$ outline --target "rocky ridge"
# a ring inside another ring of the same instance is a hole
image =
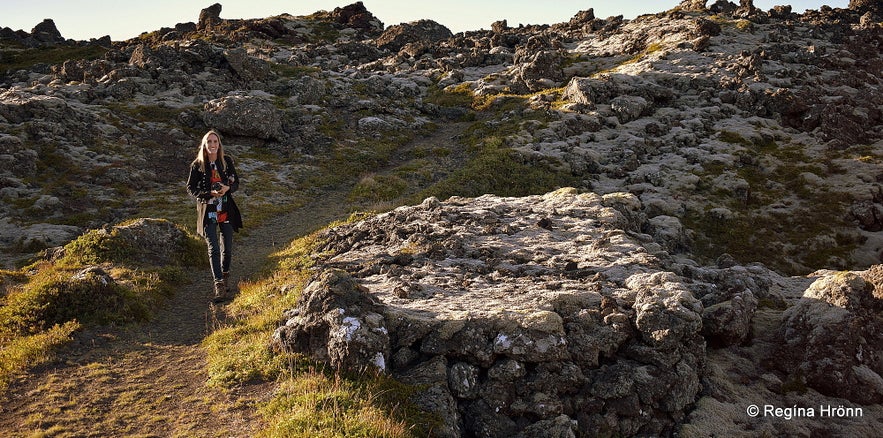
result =
[[[883,223],[880,1],[855,1],[849,7],[796,13],[785,5],[763,12],[749,2],[686,2],[669,11],[628,20],[581,11],[565,24],[511,27],[501,20],[486,30],[456,34],[429,20],[386,27],[359,3],[303,17],[284,15],[256,20],[223,19],[220,4],[202,10],[197,23],[183,23],[122,42],[92,42],[101,55],[0,71],[0,245],[24,254],[66,242],[86,229],[142,214],[157,205],[186,204],[180,185],[198,135],[215,126],[244,158],[239,166],[281,188],[272,203],[296,202],[286,193],[320,191],[305,184],[322,161],[348,150],[339,146],[433,128],[437,124],[470,119],[528,166],[565,172],[578,182],[576,189],[518,198],[485,197],[434,199],[327,232],[327,250],[299,307],[289,312],[274,341],[282,349],[307,352],[336,366],[373,367],[427,387],[421,402],[446,420],[441,436],[574,436],[598,429],[613,435],[658,434],[704,435],[871,433],[880,417],[879,305]],[[751,403],[781,407],[833,405],[864,409],[860,418],[800,418],[799,423],[745,415]],[[70,46],[45,23],[30,33],[2,29],[3,64],[31,45]],[[261,202],[261,190],[244,188],[242,202]],[[467,96],[472,105],[447,104],[448,96]]]
[[[6,71],[0,80],[0,114],[2,155],[3,243],[27,249],[53,245],[76,234],[62,226],[32,228],[32,224],[60,222],[74,202],[48,186],[63,185],[80,191],[81,229],[130,217],[139,207],[116,199],[130,195],[125,186],[132,180],[155,190],[179,179],[194,134],[212,125],[248,149],[271,150],[306,170],[348,135],[356,138],[415,131],[463,114],[464,109],[432,103],[433,89],[470,93],[495,115],[484,127],[506,129],[498,135],[528,163],[565,170],[581,181],[580,188],[602,194],[625,191],[637,194],[648,217],[669,216],[668,225],[685,228],[683,248],[712,260],[725,251],[742,261],[763,261],[786,273],[806,272],[823,267],[869,266],[880,261],[883,209],[879,163],[881,113],[878,3],[865,2],[846,9],[824,8],[799,14],[784,6],[767,11],[725,3],[686,2],[670,11],[626,20],[621,17],[597,18],[591,10],[579,12],[568,23],[511,27],[504,21],[493,23],[492,30],[454,34],[431,19],[386,27],[359,3],[306,17],[285,15],[256,20],[221,19],[219,4],[203,10],[198,23],[184,23],[113,44],[101,57]],[[22,44],[49,32],[35,28],[32,34],[4,30],[5,41]],[[66,177],[47,182],[29,181],[27,176],[46,167]],[[338,135],[328,136],[328,123],[339,123]],[[280,174],[282,184],[298,184],[292,176]],[[516,98],[526,103],[507,109],[505,103]],[[132,163],[132,173],[120,170],[120,163]]]
[[[808,277],[783,277],[761,265],[704,266],[668,252],[665,240],[641,232],[638,198],[625,192],[601,195],[564,189],[548,194],[517,198],[452,198],[442,203],[431,197],[418,206],[402,207],[366,220],[329,229],[319,237],[324,243],[314,254],[314,277],[273,337],[276,348],[307,354],[335,367],[379,370],[425,389],[414,400],[445,420],[434,436],[733,436],[769,433],[776,435],[841,433],[867,437],[883,413],[878,402],[883,393],[880,347],[881,264],[862,272],[819,271]],[[834,405],[862,410],[861,417],[800,419],[799,425],[744,414],[747,407],[760,402],[777,407]],[[757,382],[735,395],[727,389],[742,382]],[[731,421],[720,423],[721,411]]]

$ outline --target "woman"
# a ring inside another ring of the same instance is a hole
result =
[[[239,182],[232,157],[225,156],[219,133],[211,129],[203,136],[197,156],[190,166],[190,172],[187,185],[189,194],[197,200],[197,233],[205,238],[214,282],[214,293],[213,302],[218,303],[232,299],[228,286],[230,266],[231,262],[233,233],[242,227],[242,217],[231,194],[238,190]]]

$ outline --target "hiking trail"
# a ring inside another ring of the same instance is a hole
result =
[[[0,432],[6,436],[34,436],[44,434],[55,436],[130,436],[247,437],[256,435],[264,426],[256,405],[272,397],[273,383],[246,384],[228,389],[208,387],[207,354],[201,344],[207,335],[224,324],[223,305],[215,306],[210,303],[211,283],[208,268],[198,268],[187,274],[189,278],[149,322],[129,326],[89,329],[77,334],[74,341],[63,349],[54,362],[38,367],[10,385],[0,412]],[[348,215],[347,187],[325,192],[305,205],[236,236],[231,271],[233,281],[256,281],[271,254],[286,247],[292,240]],[[456,135],[464,129],[465,123],[447,124],[426,137],[418,138],[403,146],[399,157],[407,156],[407,150],[432,143],[454,147]],[[396,158],[384,168],[392,169],[401,158]]]

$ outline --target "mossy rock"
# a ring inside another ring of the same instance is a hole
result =
[[[205,253],[204,244],[176,224],[164,219],[140,218],[114,226],[89,231],[67,245],[60,261],[62,265],[87,265],[105,263],[117,263],[141,266],[165,266],[174,265],[197,266],[205,263]]]
[[[77,321],[84,324],[104,324],[146,319],[148,311],[144,304],[133,296],[133,292],[119,285],[102,268],[90,267],[75,273],[51,270],[39,274],[20,290],[16,290],[7,297],[6,305],[0,308],[0,333],[18,336],[36,334],[58,325],[71,321]]]

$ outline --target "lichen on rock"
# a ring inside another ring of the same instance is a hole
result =
[[[449,401],[424,404],[425,409],[443,412],[449,434],[517,434],[550,422],[582,431],[603,430],[622,435],[671,433],[698,395],[707,350],[703,331],[703,304],[693,293],[717,288],[702,277],[717,279],[712,268],[692,272],[648,240],[649,236],[622,229],[630,224],[621,212],[606,206],[615,198],[569,190],[519,198],[482,197],[427,201],[324,231],[315,269],[317,274],[273,338],[280,348],[307,353],[334,366],[377,369],[411,382],[430,382],[431,397],[416,398]],[[748,273],[731,270],[740,279]],[[733,300],[729,295],[710,302]],[[384,368],[374,365],[383,356]]]

